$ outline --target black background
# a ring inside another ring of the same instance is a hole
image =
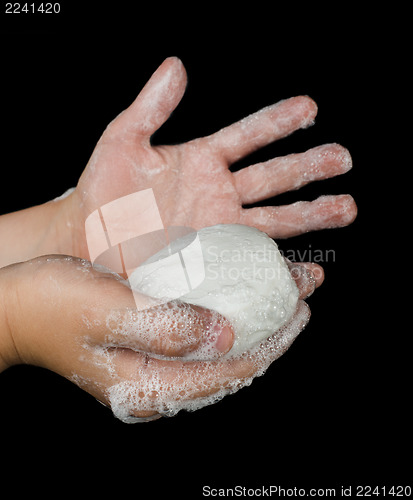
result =
[[[352,193],[359,207],[359,218],[348,228],[314,233],[279,242],[282,250],[335,250],[335,260],[325,263],[326,281],[308,301],[312,311],[312,320],[287,353],[248,388],[200,411],[141,425],[126,425],[115,419],[110,411],[68,381],[39,368],[18,365],[0,375],[0,424],[6,471],[19,473],[19,488],[54,491],[52,477],[59,479],[59,488],[91,488],[142,498],[178,493],[184,498],[201,498],[203,484],[222,489],[240,485],[250,488],[273,485],[302,488],[336,487],[338,497],[342,485],[407,485],[412,480],[408,454],[411,449],[411,382],[408,310],[398,303],[403,295],[398,285],[409,280],[409,258],[401,229],[408,229],[409,212],[402,205],[402,190],[408,165],[396,159],[392,152],[403,150],[402,127],[396,115],[405,113],[407,97],[403,90],[403,12],[361,11],[353,7],[318,10],[293,3],[287,7],[269,3],[188,6],[154,4],[133,10],[126,3],[107,6],[64,2],[61,16],[2,16],[2,116],[1,213],[17,210],[52,199],[76,183],[106,125],[131,102],[164,57],[178,55],[185,64],[190,82],[182,103],[156,137],[158,143],[177,143],[210,133],[272,103],[294,95],[309,94],[320,107],[315,125],[268,147],[242,161],[238,167],[330,142],[339,142],[351,151],[354,168],[350,173],[278,197],[273,203],[282,204],[326,194]]]

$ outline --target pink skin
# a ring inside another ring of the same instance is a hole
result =
[[[156,71],[134,102],[109,125],[99,141],[75,191],[64,201],[67,226],[71,226],[71,232],[66,234],[70,241],[62,242],[63,252],[88,258],[83,222],[92,211],[108,202],[131,193],[148,188],[153,188],[164,226],[183,225],[197,229],[221,223],[238,223],[257,227],[274,238],[284,238],[314,230],[345,226],[354,220],[358,209],[350,195],[320,197],[312,202],[298,202],[291,205],[274,207],[246,208],[242,206],[303,186],[312,181],[325,179],[347,172],[351,167],[351,157],[346,149],[336,144],[320,146],[301,154],[295,154],[250,166],[233,174],[229,169],[231,164],[248,154],[299,129],[312,125],[317,112],[317,106],[309,97],[303,96],[291,98],[263,109],[207,137],[196,139],[177,146],[151,146],[150,138],[168,118],[183,96],[186,85],[186,71],[178,58],[168,58]]]

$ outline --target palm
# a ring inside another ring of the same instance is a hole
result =
[[[101,159],[99,169],[85,172],[81,187],[85,184],[86,211],[90,211],[112,200],[134,192],[149,188],[153,189],[162,218],[166,225],[185,225],[196,229],[221,222],[239,222],[241,215],[241,201],[236,189],[234,178],[223,160],[208,149],[201,139],[181,146],[163,147],[151,147],[134,143],[99,143],[95,152]]]
[[[133,104],[111,123],[98,143],[74,194],[81,209],[74,222],[80,227],[91,212],[108,202],[126,195],[149,188],[153,189],[163,222],[166,226],[183,225],[197,229],[220,223],[239,223],[255,226],[274,237],[287,237],[311,230],[346,225],[354,218],[356,209],[353,199],[347,195],[322,197],[312,202],[302,202],[280,207],[243,208],[243,204],[252,203],[301,186],[311,181],[344,173],[352,166],[347,150],[337,145],[328,145],[315,148],[304,153],[271,160],[263,164],[253,165],[233,174],[229,169],[230,164],[251,152],[300,128],[308,126],[316,115],[316,105],[309,97],[299,97],[290,99],[264,109],[212,135],[177,146],[150,146],[150,137],[167,119],[182,97],[186,82],[185,72],[179,60],[173,58],[165,61],[153,76]],[[85,248],[85,242],[76,242],[81,248]]]

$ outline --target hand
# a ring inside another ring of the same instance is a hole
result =
[[[355,201],[348,195],[321,197],[312,202],[299,202],[291,205],[275,207],[243,208],[244,204],[250,204],[302,186],[309,182],[342,174],[351,168],[351,159],[347,150],[336,144],[317,147],[304,153],[278,158],[231,173],[228,166],[242,157],[313,122],[317,111],[316,105],[309,97],[295,97],[266,108],[214,134],[176,146],[151,146],[150,138],[168,118],[183,96],[186,84],[185,69],[178,58],[168,58],[157,70],[134,102],[109,125],[100,140],[74,192],[63,201],[59,228],[51,234],[59,240],[48,246],[50,250],[54,246],[62,252],[88,258],[84,227],[85,218],[96,209],[108,202],[131,193],[149,188],[153,188],[164,226],[182,225],[196,229],[220,223],[239,223],[257,227],[275,238],[284,238],[314,230],[348,225],[356,217]]]
[[[233,343],[232,328],[226,320],[217,313],[199,307],[173,302],[152,307],[145,310],[136,310],[135,299],[131,291],[117,275],[95,270],[87,260],[57,255],[44,257],[0,269],[0,284],[4,301],[4,313],[0,318],[0,332],[1,358],[6,366],[23,363],[45,367],[71,380],[102,401],[107,403],[107,391],[110,386],[124,380],[133,358],[137,370],[141,364],[145,368],[149,356],[178,357],[192,359],[206,350],[211,357],[218,357],[229,350]],[[7,332],[1,320],[3,316],[7,318]]]
[[[233,341],[232,330],[222,317],[209,311],[175,302],[145,310],[136,311],[130,289],[115,275],[98,272],[85,260],[62,256],[47,256],[0,269],[0,282],[5,300],[0,311],[7,311],[8,340],[1,334],[2,354],[7,364],[29,363],[47,368],[71,380],[106,405],[111,406],[116,416],[127,422],[137,418],[151,419],[162,414],[173,414],[183,408],[197,408],[237,390],[263,371],[286,350],[308,321],[309,313],[302,299],[292,321],[268,340],[245,355],[235,358],[222,357],[231,348]],[[299,287],[301,299],[311,294],[317,283],[309,272],[292,263],[292,273]],[[206,344],[216,357],[207,361],[192,359]],[[316,265],[308,265],[311,270]]]

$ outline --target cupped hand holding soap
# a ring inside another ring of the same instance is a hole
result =
[[[234,329],[235,339],[230,355],[239,354],[272,335],[292,318],[297,306],[299,291],[275,242],[264,233],[255,228],[237,224],[223,224],[200,229],[194,244],[194,235],[180,238],[154,256],[146,263],[136,269],[129,278],[130,285],[135,290],[158,299],[169,300],[178,298],[182,301],[216,311],[229,320]],[[178,278],[184,276],[184,281]]]

